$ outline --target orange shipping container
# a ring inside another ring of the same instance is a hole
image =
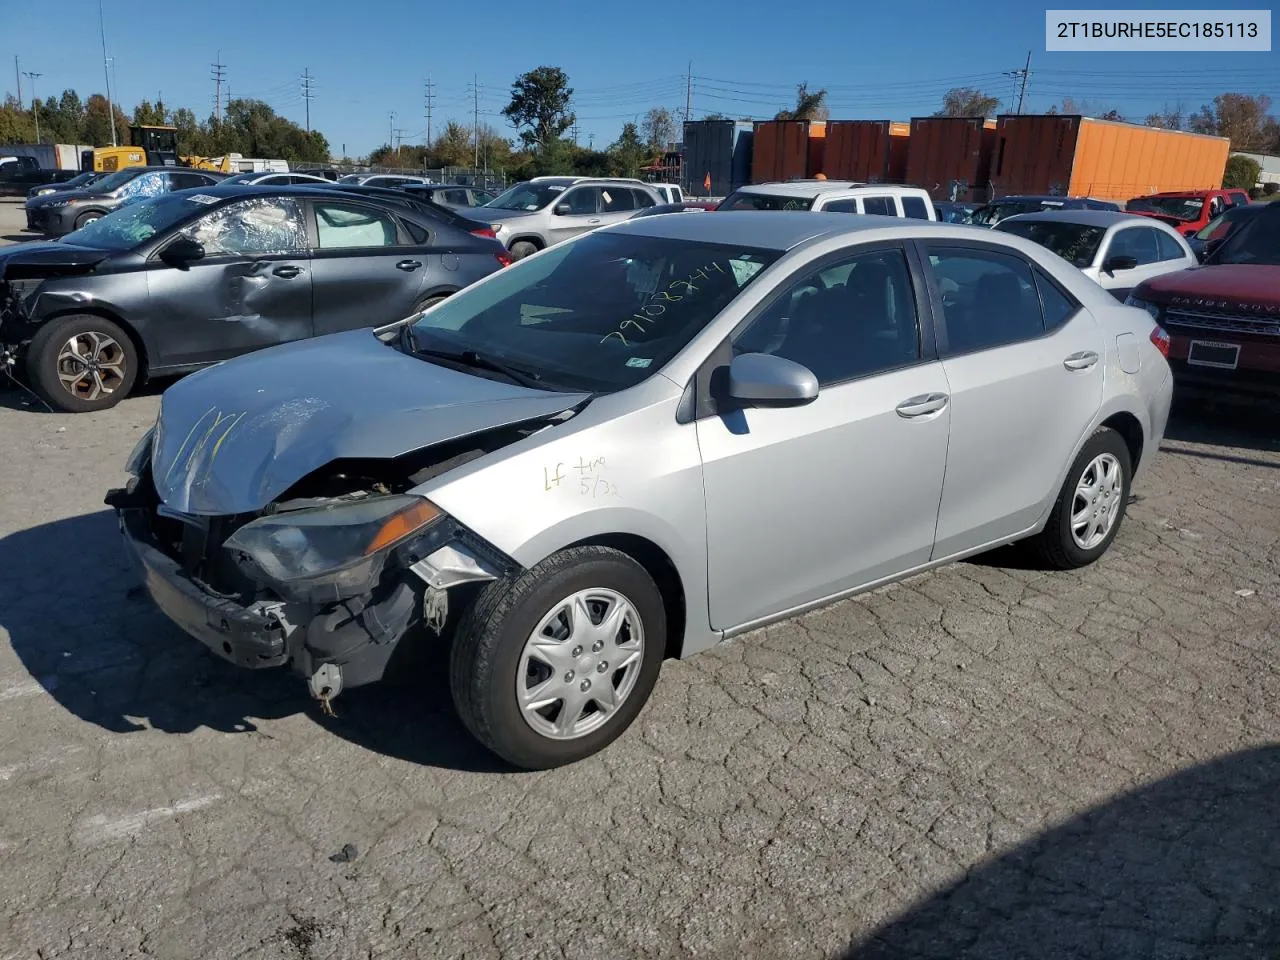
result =
[[[1228,139],[1071,115],[1006,115],[999,117],[990,177],[998,196],[1017,194],[1059,194],[1125,202],[1135,197],[1158,192],[1220,188],[1230,148]]]
[[[826,132],[823,166],[821,170],[828,178],[869,182],[902,182],[906,175],[906,149],[910,128],[908,124],[888,121],[860,120],[828,121]]]
[[[936,200],[978,201],[987,199],[988,193],[987,179],[996,125],[995,121],[977,118],[943,117],[912,118],[907,156],[906,181],[925,189]]]
[[[754,126],[751,182],[756,183],[802,179],[821,172],[826,123],[821,121],[759,121]]]

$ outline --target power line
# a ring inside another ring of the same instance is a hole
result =
[[[31,109],[35,123],[35,131],[36,143],[40,144],[40,139],[38,109],[38,98],[36,92],[36,85],[35,81],[43,75],[41,72],[24,71],[22,75],[27,77],[31,82]]]
[[[302,97],[305,101],[306,113],[306,128],[308,135],[311,131],[310,124],[310,103],[314,96],[312,90],[314,79],[309,73],[309,68],[304,68],[304,73],[301,79],[302,85]]]
[[[215,83],[215,121],[221,123],[222,119],[223,103],[222,94],[223,86],[226,81],[226,72],[225,65],[221,63],[221,54],[219,50],[217,60],[212,64],[211,76]]]
[[[426,137],[425,144],[429,149],[432,142],[431,136],[433,108],[435,96],[434,91],[434,83],[429,75],[425,82],[425,103]]]

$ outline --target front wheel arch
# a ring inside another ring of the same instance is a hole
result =
[[[41,318],[37,327],[42,326],[68,316],[91,315],[100,317],[120,327],[130,339],[138,358],[138,367],[136,385],[141,386],[149,380],[150,356],[146,342],[136,328],[118,312],[103,308],[100,304],[82,309],[65,309]]]

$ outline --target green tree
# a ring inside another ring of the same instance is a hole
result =
[[[34,120],[31,114],[12,96],[6,96],[4,103],[0,108],[0,143],[33,143],[35,138]]]
[[[977,88],[964,87],[951,89],[944,95],[942,108],[932,115],[938,117],[980,117],[985,119],[996,113],[1001,101],[997,98],[989,96]]]
[[[431,146],[432,166],[442,167],[453,166],[470,166],[474,158],[474,148],[471,129],[455,120],[450,120]]]
[[[649,153],[641,139],[635,123],[629,122],[623,126],[619,139],[609,149],[620,175],[628,177],[637,177],[640,167],[648,157]]]
[[[574,170],[573,162],[575,145],[568,138],[556,137],[543,143],[539,150],[531,154],[523,168],[522,176],[547,176],[572,174]]]
[[[1229,156],[1225,169],[1223,183],[1224,188],[1250,189],[1256,186],[1261,174],[1261,165],[1255,160],[1250,157],[1239,154]]]
[[[783,121],[790,120],[824,120],[828,118],[829,111],[826,105],[827,92],[825,88],[815,91],[810,91],[806,83],[802,83],[797,86],[796,104],[792,109],[785,109],[776,114],[774,119]]]
[[[129,141],[128,121],[117,104],[112,103],[109,109],[107,99],[102,94],[92,94],[85,103],[85,118],[82,130],[84,142],[94,146],[106,146],[112,143],[112,132],[111,121],[114,114],[116,138],[119,145],[127,145]]]
[[[567,75],[558,67],[540,66],[517,77],[512,85],[510,103],[501,111],[518,131],[522,143],[532,148],[546,149],[572,126],[577,118],[570,108],[573,91],[568,85]]]
[[[1143,122],[1147,126],[1173,130],[1181,130],[1185,122],[1185,107],[1180,103],[1171,108],[1167,104],[1158,112],[1147,115]]]
[[[148,100],[144,99],[134,108],[133,119],[133,124],[153,126],[171,124],[169,113],[163,102],[158,99],[154,105]]]

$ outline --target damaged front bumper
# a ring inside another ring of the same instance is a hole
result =
[[[266,584],[258,584],[253,598],[222,592],[193,573],[155,534],[156,504],[140,491],[136,478],[128,488],[109,491],[105,502],[114,509],[130,556],[152,601],[171,621],[219,657],[242,668],[257,669],[287,666],[307,680],[311,695],[327,703],[344,689],[380,681],[401,639],[420,627],[442,636],[449,614],[450,591],[465,584],[482,583],[508,574],[514,563],[448,517],[422,536],[398,546],[373,579],[357,594],[327,604],[302,595],[290,597]]]

